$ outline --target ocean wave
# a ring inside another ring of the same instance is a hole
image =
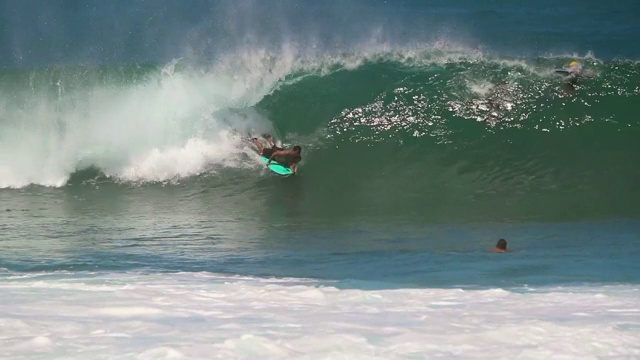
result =
[[[640,132],[637,99],[640,68],[630,60],[603,61],[589,55],[582,58],[591,75],[572,84],[552,72],[569,60],[563,56],[528,59],[497,58],[465,50],[427,46],[420,52],[400,54],[399,50],[326,56],[311,59],[284,48],[282,58],[271,52],[255,50],[198,69],[180,59],[161,67],[139,66],[111,69],[53,69],[19,73],[4,73],[0,145],[0,188],[19,188],[33,184],[60,187],[87,169],[95,169],[104,177],[118,182],[161,183],[246,169],[237,176],[263,176],[244,138],[249,134],[272,133],[287,145],[296,143],[304,146],[303,174],[327,181],[345,172],[364,189],[373,184],[395,184],[412,194],[412,200],[401,194],[392,203],[407,201],[434,201],[435,192],[451,192],[451,201],[470,200],[489,206],[508,200],[520,206],[554,206],[564,198],[581,199],[578,203],[625,197],[640,177],[631,155],[640,152],[635,140]],[[612,211],[626,213],[635,208],[622,198]]]

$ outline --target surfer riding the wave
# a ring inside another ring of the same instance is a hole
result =
[[[295,173],[297,173],[297,165],[301,160],[301,147],[297,145],[290,149],[286,149],[278,147],[270,135],[263,135],[263,137],[268,143],[271,146],[266,148],[258,138],[253,138],[251,139],[253,143],[257,148],[261,156],[268,158],[267,167],[274,161],[282,165],[290,168]]]
[[[576,76],[580,75],[583,69],[583,65],[581,62],[575,61],[571,61],[565,69],[571,74],[575,76]]]
[[[584,66],[582,62],[575,60],[569,63],[564,67],[561,69],[556,70],[556,73],[559,73],[564,75],[570,78],[576,78],[582,75],[583,70]]]
[[[563,75],[566,80],[565,87],[566,92],[573,92],[577,83],[579,78],[583,77],[583,72],[584,66],[582,62],[575,60],[569,63],[561,69],[554,70],[555,72]]]

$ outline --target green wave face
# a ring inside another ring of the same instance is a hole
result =
[[[281,132],[309,134],[310,153],[304,166],[314,203],[324,203],[338,212],[377,215],[394,218],[491,220],[549,220],[636,216],[640,213],[639,168],[640,140],[640,67],[636,62],[586,59],[584,76],[574,81],[555,75],[553,69],[567,62],[571,58],[552,58],[526,62],[494,60],[484,58],[420,65],[389,61],[370,62],[354,70],[340,70],[325,76],[310,76],[265,98],[258,106],[272,118]]]

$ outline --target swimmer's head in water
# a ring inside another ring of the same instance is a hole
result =
[[[507,241],[505,239],[501,239],[497,241],[496,248],[502,250],[506,250],[507,246]]]

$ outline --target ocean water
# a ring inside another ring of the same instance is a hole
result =
[[[640,132],[640,51],[635,45],[640,34],[640,4],[634,1],[561,3],[553,1],[489,2],[455,1],[146,1],[72,2],[0,1],[0,312],[0,358],[13,359],[460,359],[640,359]],[[245,138],[270,132],[285,146],[301,144],[303,160],[296,176],[283,179],[267,171]],[[573,60],[584,62],[584,75],[572,82],[553,72]],[[510,253],[490,253],[499,238],[507,239]]]

